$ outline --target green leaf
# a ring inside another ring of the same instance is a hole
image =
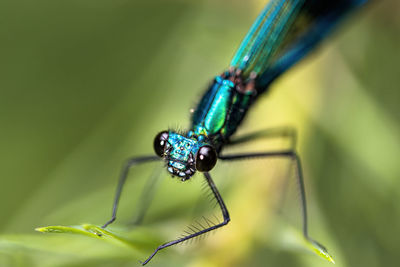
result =
[[[305,245],[311,250],[319,256],[332,263],[335,264],[335,262],[332,256],[330,255],[325,247],[314,240],[308,239],[304,239],[305,241]]]
[[[153,243],[148,242],[149,239],[147,238],[141,240],[137,239],[136,240],[128,239],[117,234],[111,232],[95,225],[87,224],[81,224],[83,225],[69,226],[54,226],[40,227],[35,229],[36,231],[44,233],[54,233],[71,234],[82,235],[90,237],[107,241],[115,244],[129,247],[135,250],[141,250],[145,247],[147,247]]]

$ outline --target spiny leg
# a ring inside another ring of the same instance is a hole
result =
[[[129,173],[130,168],[134,166],[139,164],[157,160],[161,159],[157,156],[145,156],[141,157],[136,157],[128,159],[122,169],[116,191],[113,204],[112,213],[111,219],[105,223],[102,227],[103,229],[107,227],[110,224],[115,221],[118,205],[122,191],[124,185]]]
[[[230,221],[230,217],[227,209],[224,202],[209,173],[205,172],[206,173],[203,173],[206,180],[221,210],[223,217],[224,221],[218,224],[214,225],[181,238],[165,243],[157,248],[142,264],[143,265],[147,264],[155,255],[160,250],[168,247],[185,241],[201,235],[221,227],[225,225]]]
[[[248,153],[244,154],[224,155],[219,157],[219,159],[224,160],[230,161],[248,159],[260,158],[283,157],[288,158],[295,162],[297,171],[296,174],[299,189],[301,198],[302,219],[303,227],[303,234],[306,239],[312,242],[315,242],[326,250],[325,248],[315,241],[309,237],[308,232],[308,226],[307,211],[305,190],[304,183],[302,168],[300,158],[294,150],[288,150],[286,151],[267,152],[261,153]]]

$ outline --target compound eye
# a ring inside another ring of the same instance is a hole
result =
[[[213,147],[206,145],[207,146],[202,146],[197,153],[196,160],[196,168],[198,171],[205,172],[209,171],[215,166],[217,159],[217,155],[215,150]]]
[[[163,157],[166,143],[167,143],[168,138],[169,134],[167,131],[162,131],[155,137],[153,146],[154,148],[155,153],[160,157]]]

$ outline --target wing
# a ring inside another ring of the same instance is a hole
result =
[[[274,0],[269,2],[253,24],[232,60],[231,63],[231,67],[241,70],[244,77],[248,77],[251,72],[262,73],[271,63],[272,58],[280,46],[290,27],[294,22],[305,1],[306,0]]]
[[[231,63],[231,66],[242,71],[245,78],[253,71],[257,74],[256,86],[260,92],[264,91],[273,80],[313,50],[318,43],[336,26],[338,22],[350,12],[368,1],[366,0],[335,0],[331,1],[311,0],[297,1],[299,0],[272,0],[264,9],[256,20],[240,46]]]

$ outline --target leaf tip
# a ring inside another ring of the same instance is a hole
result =
[[[60,233],[64,232],[64,231],[63,227],[59,226],[48,226],[44,227],[40,227],[33,229],[36,231],[44,233]]]
[[[38,227],[34,229],[35,231],[40,232],[46,232],[46,228],[45,230],[46,227]]]
[[[335,262],[333,258],[328,252],[326,248],[317,242],[313,240],[308,240],[310,245],[311,245],[312,250],[318,255],[328,261],[334,264],[335,264]]]

